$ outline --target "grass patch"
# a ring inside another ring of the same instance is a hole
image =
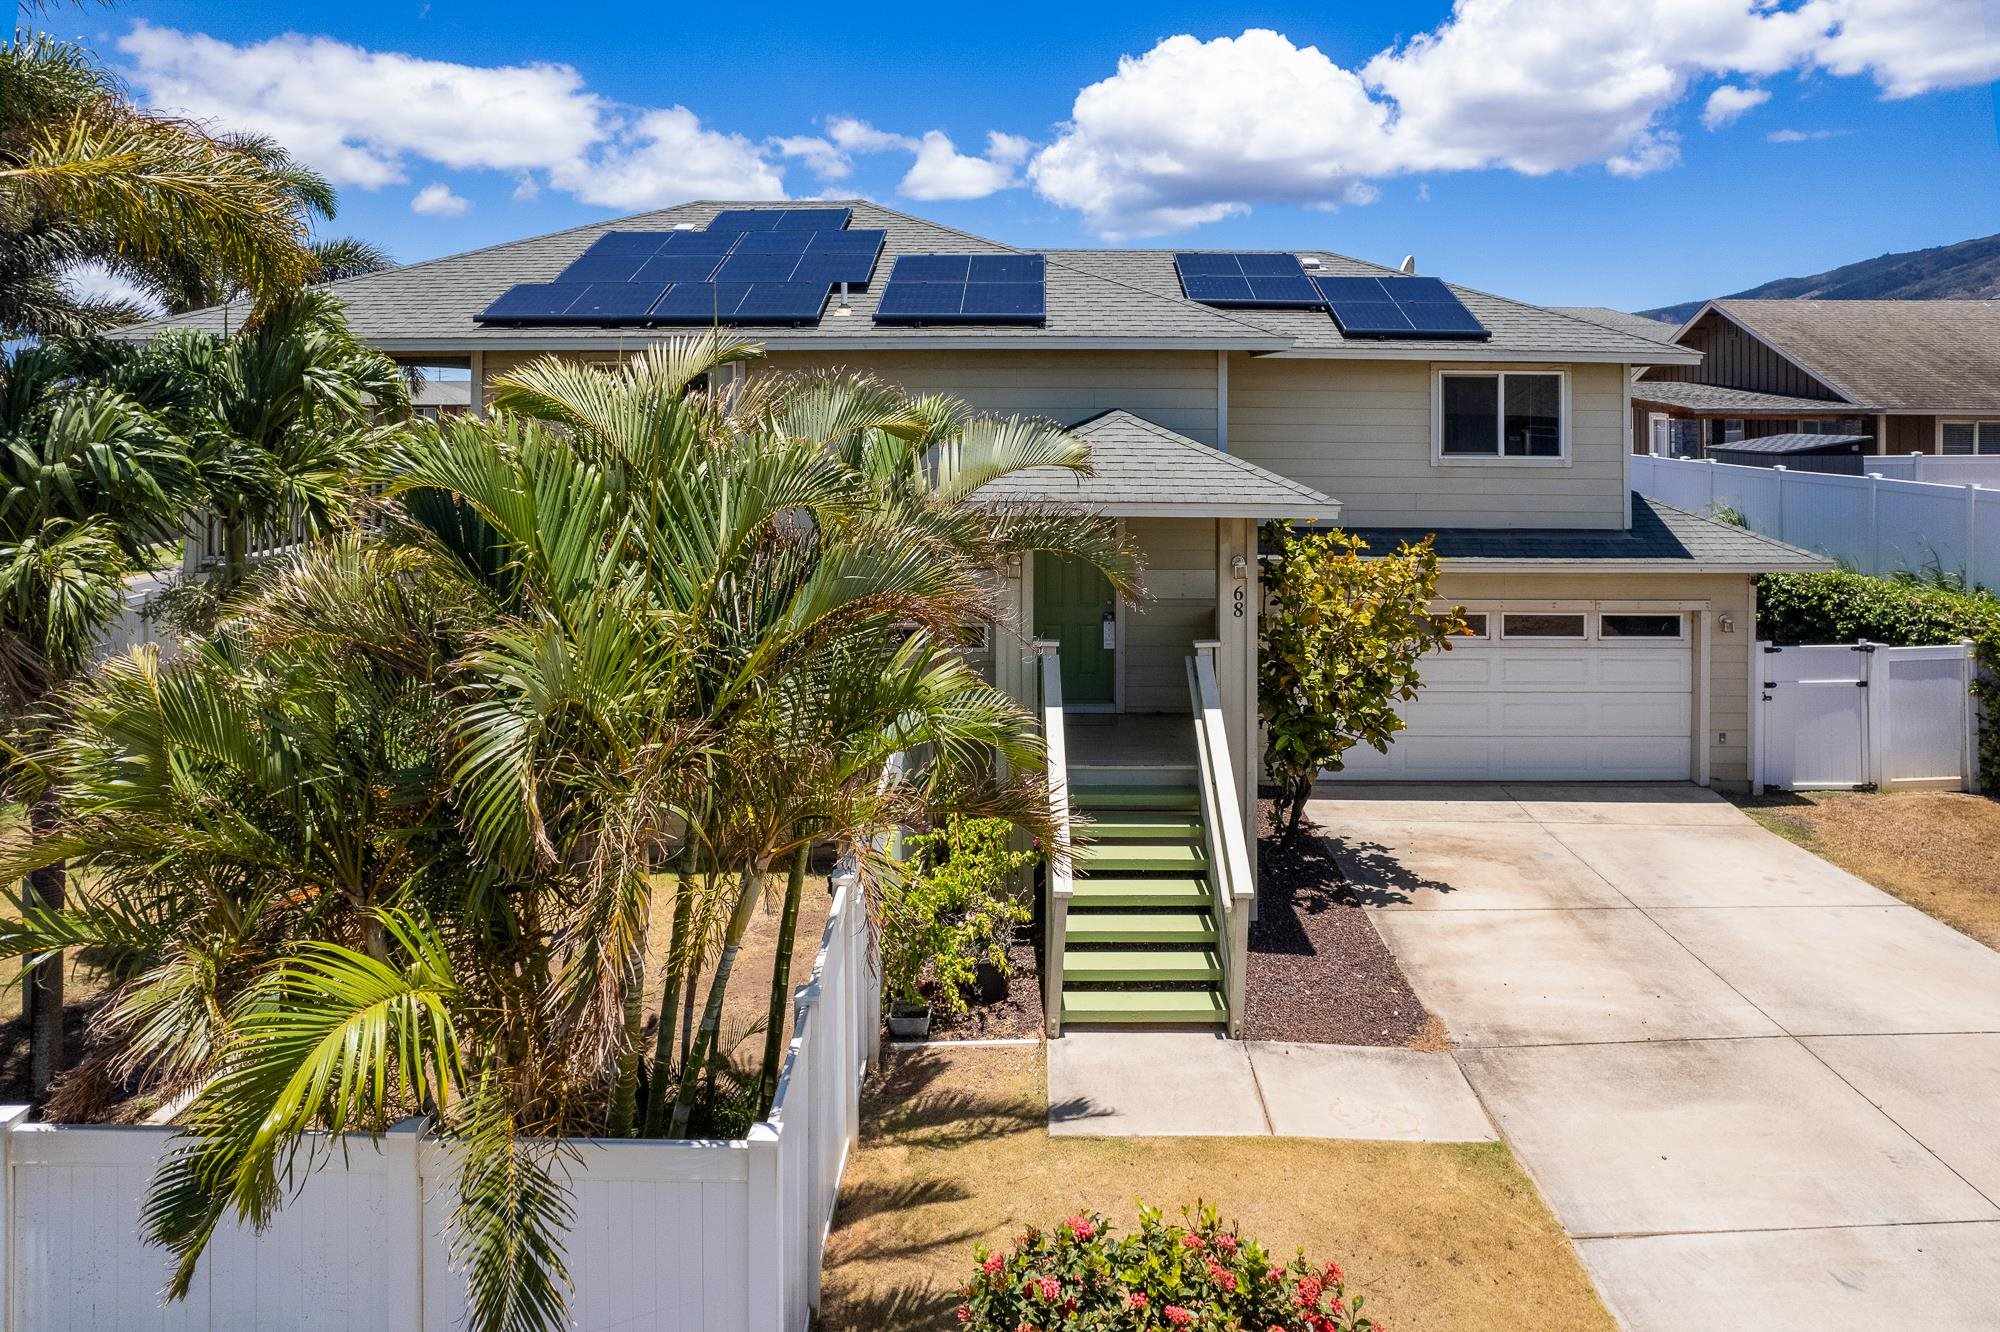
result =
[[[1048,1225],[1076,1211],[1099,1209],[1124,1231],[1135,1226],[1137,1199],[1177,1213],[1182,1204],[1205,1199],[1276,1253],[1339,1260],[1369,1308],[1399,1332],[1498,1332],[1532,1325],[1541,1332],[1606,1332],[1613,1327],[1558,1226],[1505,1148],[1497,1144],[1412,1144],[1264,1138],[1052,1138],[1047,1134],[1044,1062],[1041,1048],[932,1049],[895,1056],[865,1094],[861,1143],[850,1160],[823,1276],[824,1329],[936,1330],[950,1325],[958,1286],[971,1268],[973,1244],[1005,1245],[1028,1224]]]
[[[2000,804],[1981,796],[1950,792],[1907,791],[1878,793],[1828,792],[1780,792],[1739,802],[1756,822],[1992,948],[2000,949],[2000,872],[1995,869],[1992,848],[2000,845]]]

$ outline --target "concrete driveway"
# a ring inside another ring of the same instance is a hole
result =
[[[2000,956],[1759,827],[1724,800],[1692,786],[1326,786],[1310,807],[1415,989],[1459,1041],[1458,1060],[1482,1102],[1567,1229],[1611,1309],[1634,1332],[1702,1329],[1832,1332],[1888,1327],[2000,1330]]]

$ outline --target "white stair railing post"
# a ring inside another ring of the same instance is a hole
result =
[[[1046,903],[1044,925],[1043,984],[1046,1034],[1053,1039],[1061,1035],[1067,917],[1073,890],[1066,744],[1058,640],[1036,639],[1033,644],[1037,659],[1053,835],[1045,868]]]

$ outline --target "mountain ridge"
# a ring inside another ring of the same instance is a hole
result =
[[[1717,299],[2000,299],[2000,234],[1925,249],[1886,254],[1803,277],[1781,278]],[[1644,316],[1679,324],[1696,313],[1706,301],[1696,300],[1636,312]]]

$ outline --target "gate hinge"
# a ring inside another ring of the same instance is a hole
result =
[[[1853,645],[1852,644],[1850,649],[1858,652],[1872,654],[1877,650],[1877,645],[1864,641]]]
[[[1767,654],[1775,654],[1780,652],[1784,649],[1780,646],[1774,645],[1766,645],[1762,650]]]
[[[1763,687],[1768,690],[1777,688],[1777,682],[1773,681],[1765,681]]]
[[[1865,680],[1858,680],[1854,683],[1859,687],[1864,689],[1869,686],[1869,682]]]

